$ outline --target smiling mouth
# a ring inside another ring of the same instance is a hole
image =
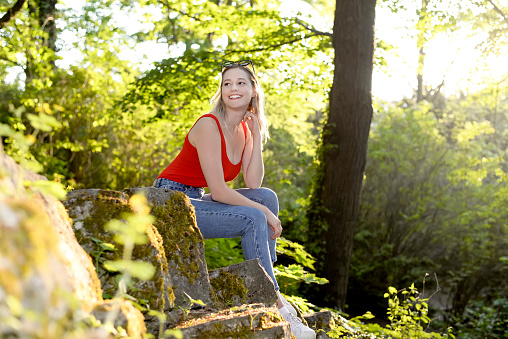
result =
[[[241,98],[241,96],[239,95],[233,95],[228,97],[230,98],[228,99],[234,99]]]

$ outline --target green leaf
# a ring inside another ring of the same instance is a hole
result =
[[[164,337],[169,337],[173,336],[176,339],[184,339],[184,337],[182,331],[178,329],[169,329],[171,330],[166,330],[164,333]]]
[[[392,294],[397,294],[397,289],[393,288],[395,287],[390,286],[388,289],[389,293]]]
[[[0,123],[0,136],[4,136],[11,137],[16,133],[10,126],[6,124]]]
[[[369,311],[368,310],[365,314],[358,318],[367,319],[372,319],[376,317]]]
[[[51,131],[53,128],[57,128],[61,127],[61,123],[54,117],[48,115],[41,112],[37,115],[35,114],[27,113],[26,116],[30,122],[31,126],[38,130],[44,131],[47,132]]]
[[[313,264],[316,260],[312,255],[308,253],[302,245],[297,243],[281,237],[277,242],[277,252],[280,254],[286,255],[294,259],[298,263],[304,266],[313,270],[315,269]]]
[[[274,268],[274,272],[277,277],[283,277],[289,279],[295,280],[295,282],[304,282],[307,284],[315,283],[318,284],[325,284],[329,282],[326,278],[320,278],[315,275],[308,272],[304,270],[302,266],[295,264],[293,264],[286,267],[281,265],[279,265]]]
[[[114,261],[106,261],[103,266],[108,270],[118,272],[127,272],[133,277],[138,278],[142,280],[149,280],[154,275],[155,271],[154,266],[149,263],[145,262],[121,259]]]
[[[105,226],[106,229],[111,231],[115,233],[115,241],[125,245],[127,242],[131,241],[135,244],[144,244],[148,242],[148,238],[146,234],[146,228],[148,224],[154,222],[155,217],[151,215],[136,215],[127,213],[121,215],[125,221],[113,220],[109,221]]]
[[[62,184],[57,182],[44,180],[30,181],[24,180],[23,183],[24,186],[30,188],[32,191],[36,191],[46,195],[50,195],[60,200],[65,200],[67,192]]]

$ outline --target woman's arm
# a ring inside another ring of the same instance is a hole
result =
[[[248,137],[242,162],[243,175],[247,187],[253,189],[261,187],[264,175],[264,165],[262,155],[262,139],[258,120],[256,114],[248,111],[245,115],[244,119],[247,123],[249,130],[247,131]]]
[[[197,150],[202,170],[209,188],[212,198],[216,201],[232,205],[247,206],[256,208],[265,213],[268,223],[274,232],[273,239],[280,236],[282,230],[280,220],[266,207],[245,197],[229,187],[225,184],[221,158],[221,137],[217,125],[213,119],[205,117],[199,120],[192,129],[189,135],[189,141]]]

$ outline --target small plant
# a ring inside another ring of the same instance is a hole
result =
[[[97,250],[93,251],[90,252],[90,254],[94,259],[94,265],[96,269],[97,274],[99,274],[99,265],[104,263],[105,259],[102,255],[106,252],[110,252],[115,251],[117,250],[114,244],[103,242],[102,240],[92,237],[92,241],[98,246]]]
[[[391,286],[388,289],[388,293],[383,294],[385,298],[388,298],[388,308],[387,312],[390,323],[388,327],[397,333],[400,333],[400,337],[407,338],[422,336],[423,328],[422,324],[426,324],[430,323],[430,319],[428,315],[428,299],[424,298],[421,298],[413,283],[408,289],[404,289],[400,291]],[[402,299],[398,296],[400,292]]]
[[[314,283],[317,284],[325,284],[329,282],[326,278],[317,277],[314,273],[311,273],[305,269],[315,270],[314,265],[316,260],[312,255],[308,253],[302,245],[280,237],[277,243],[277,253],[287,256],[293,259],[296,263],[288,266],[278,265],[274,267],[274,273],[281,287],[281,292],[286,294],[289,287],[294,286],[302,282],[308,284]],[[303,298],[297,296],[285,295],[286,299],[299,309],[302,313],[306,313],[317,308],[317,307]]]
[[[104,266],[107,270],[120,272],[118,288],[115,298],[121,298],[130,300],[135,307],[151,316],[155,316],[159,319],[160,325],[159,338],[166,338],[173,336],[178,339],[183,338],[181,331],[177,330],[173,330],[163,331],[163,326],[167,317],[164,313],[148,309],[140,305],[131,296],[127,294],[127,288],[134,277],[143,280],[149,280],[155,272],[155,268],[150,263],[131,260],[134,246],[147,243],[149,241],[146,234],[146,230],[149,224],[155,222],[155,217],[150,214],[150,209],[147,204],[146,196],[135,194],[128,200],[133,213],[125,213],[121,215],[122,220],[111,220],[105,226],[105,228],[115,233],[114,240],[118,243],[123,245],[123,252],[122,259],[111,261],[105,261]],[[108,315],[105,326],[113,334],[121,337],[121,333],[111,326],[119,311],[118,307],[114,306]],[[104,252],[115,249],[108,244],[100,242],[94,240]]]
[[[376,323],[371,323],[365,324],[361,321],[365,319],[369,320],[376,318],[370,311],[361,316],[353,318],[349,321],[335,314],[334,317],[338,325],[327,334],[332,338],[399,338],[403,339],[424,338],[455,338],[450,328],[447,329],[447,333],[443,334],[432,332],[425,332],[429,329],[429,325],[432,320],[429,316],[428,300],[440,290],[439,283],[435,292],[428,298],[423,298],[423,291],[421,295],[413,284],[406,289],[398,290],[394,287],[390,286],[384,296],[388,301],[387,315],[390,322],[385,328]],[[425,277],[422,284],[425,288]]]
[[[325,278],[319,278],[314,274],[307,271],[300,265],[296,264],[292,264],[288,266],[277,265],[274,269],[274,272],[277,277],[280,284],[284,286],[285,290],[289,286],[298,283],[303,282],[307,284],[315,283],[318,284],[325,284],[329,281]]]
[[[183,306],[178,306],[181,311],[182,311],[183,319],[185,322],[188,318],[188,316],[190,312],[190,310],[194,304],[204,306],[206,306],[206,304],[202,301],[198,299],[194,299],[187,294],[188,293],[183,292],[187,298],[185,298],[187,302],[188,301],[189,301],[189,305],[185,307]]]

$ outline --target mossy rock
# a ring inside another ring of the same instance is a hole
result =
[[[276,308],[266,308],[259,304],[254,304],[228,309],[215,313],[209,313],[201,317],[194,318],[178,324],[174,328],[182,331],[184,338],[213,338],[217,339],[236,338],[245,338],[268,339],[282,338],[291,339],[291,334],[289,326],[281,317]]]
[[[28,192],[23,183],[27,181],[47,181],[47,178],[22,168],[10,157],[4,154],[0,154],[0,199],[10,202],[21,201],[28,206],[39,206],[41,213],[37,218],[41,224],[40,228],[35,228],[28,236],[34,236],[33,240],[37,242],[53,234],[56,236],[57,245],[49,241],[46,241],[47,251],[53,251],[57,246],[65,267],[64,277],[54,277],[64,281],[69,281],[72,286],[72,298],[76,300],[82,312],[86,314],[92,310],[95,304],[102,302],[102,292],[98,278],[90,257],[78,243],[71,227],[72,223],[62,203],[51,196],[38,193],[32,191]],[[45,230],[43,224],[48,226],[50,230]],[[28,265],[36,264],[27,260]],[[4,213],[0,212],[0,216],[8,216]],[[21,257],[28,254],[24,252]]]
[[[104,224],[113,219],[122,219],[122,213],[132,213],[128,201],[129,196],[119,191],[115,191],[92,189],[74,191],[69,193],[64,203],[68,211],[70,217],[74,220],[73,227],[77,240],[93,260],[101,282],[105,297],[112,298],[118,289],[117,280],[118,274],[104,269],[103,263],[108,260],[117,260],[121,258],[123,253],[123,246],[114,242],[114,234],[104,229]],[[136,299],[144,306],[152,310],[168,312],[174,308],[174,294],[165,253],[160,235],[155,227],[151,225],[147,228],[148,243],[144,245],[135,245],[132,255],[132,259],[151,263],[156,269],[155,274],[149,281],[134,279],[127,293]]]
[[[157,219],[154,225],[161,236],[164,249],[169,265],[169,269],[175,291],[175,305],[183,307],[189,307],[188,295],[193,299],[200,300],[208,306],[213,306],[212,292],[204,252],[204,241],[196,222],[195,211],[188,197],[183,193],[166,189],[147,187],[141,187],[124,190],[126,194],[130,195],[138,193],[144,194],[150,205],[151,212]]]
[[[336,326],[334,319],[330,311],[326,310],[321,311],[306,315],[303,316],[303,320],[306,325],[313,329],[318,333],[323,334],[319,336],[321,337],[328,338],[328,336],[325,336],[330,330]],[[349,325],[345,324],[339,324],[342,326],[349,327]]]
[[[216,305],[223,309],[244,304],[246,302],[246,298],[248,291],[246,287],[242,278],[234,274],[224,270],[221,270],[218,275],[214,278],[210,280],[217,299],[216,301]]]
[[[250,304],[254,304],[261,303],[268,307],[272,306],[276,303],[277,297],[272,281],[266,272],[259,263],[259,259],[256,258],[214,270],[210,271],[209,274],[215,294],[217,297],[219,305],[227,305],[238,306],[243,303]]]

